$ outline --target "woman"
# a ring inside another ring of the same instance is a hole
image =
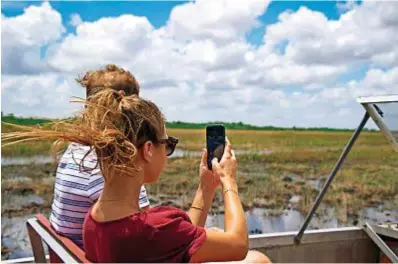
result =
[[[56,171],[54,191],[54,196],[50,218],[51,225],[57,233],[70,239],[76,244],[83,249],[83,223],[88,210],[99,197],[102,191],[104,183],[102,175],[98,167],[98,163],[95,151],[91,150],[90,146],[86,146],[72,142],[68,147],[61,157]],[[87,72],[82,78],[76,80],[85,88],[87,101],[94,94],[106,87],[119,91],[123,91],[126,95],[139,95],[140,87],[135,77],[130,72],[110,63],[102,69]],[[140,206],[143,211],[149,208],[149,201],[145,187],[142,185],[140,195]],[[84,158],[84,163],[79,162]]]
[[[3,135],[3,140],[16,139],[56,138],[90,146],[95,149],[105,182],[102,194],[86,216],[83,229],[84,248],[88,259],[95,262],[185,262],[236,261],[245,259],[251,262],[265,262],[270,261],[259,252],[248,252],[248,234],[243,210],[239,197],[235,178],[237,165],[234,153],[228,140],[221,161],[213,160],[213,173],[206,168],[206,152],[203,153],[201,167],[200,184],[191,208],[188,214],[179,209],[162,206],[151,208],[146,211],[140,211],[139,204],[140,187],[144,184],[149,184],[157,181],[166,164],[166,158],[173,153],[178,140],[167,135],[164,117],[156,105],[149,101],[141,99],[136,96],[126,96],[121,92],[110,89],[105,89],[92,96],[80,119],[70,123],[55,125],[52,130],[45,131],[34,128],[25,128],[28,132],[11,133]],[[203,229],[203,225],[215,191],[221,183],[225,204],[225,232]]]

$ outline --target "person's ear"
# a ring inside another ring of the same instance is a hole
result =
[[[154,146],[153,142],[147,140],[141,148],[141,154],[143,158],[144,161],[149,162],[151,161],[154,154]]]

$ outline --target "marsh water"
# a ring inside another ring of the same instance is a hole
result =
[[[54,161],[52,157],[40,155],[32,156],[24,157],[23,156],[17,157],[1,157],[1,166],[18,165],[41,164],[50,163]],[[200,157],[203,153],[199,151],[190,151],[177,148],[174,152],[170,158],[196,157]],[[254,154],[263,155],[271,154],[273,150],[252,151],[238,150],[235,151],[236,155]]]
[[[297,231],[300,227],[304,220],[305,216],[297,210],[293,208],[287,209],[280,215],[275,215],[272,209],[254,208],[246,212],[246,218],[250,234],[270,233],[288,231]],[[2,247],[5,251],[2,255],[2,259],[11,259],[32,256],[32,254],[26,229],[26,220],[35,214],[27,214],[22,216],[1,216],[2,239]],[[376,224],[398,222],[398,210],[383,210],[383,206],[377,207],[365,208],[359,213],[359,217],[349,219],[347,223],[343,223],[338,220],[335,214],[335,208],[324,207],[322,208],[326,213],[321,216],[317,215],[313,218],[308,229],[334,228],[348,226],[358,226],[365,222]],[[40,197],[32,195],[28,195],[24,197],[13,197],[12,201],[13,207],[29,204],[39,204],[44,201]],[[224,228],[224,214],[209,214],[206,223],[206,227],[215,227]],[[40,212],[47,216],[51,213],[48,209]]]
[[[49,217],[50,210],[48,204],[48,197],[43,197],[34,193],[30,190],[19,189],[18,192],[8,191],[2,193],[2,212],[1,221],[2,235],[1,239],[2,247],[2,259],[11,259],[32,256],[32,252],[30,246],[26,228],[26,220],[39,212]],[[398,222],[398,208],[393,204],[397,201],[391,200],[373,207],[364,208],[354,216],[347,216],[346,221],[341,222],[337,216],[342,211],[337,208],[329,207],[323,203],[317,211],[321,213],[315,215],[310,224],[309,229],[331,228],[347,226],[358,226],[366,222],[377,224],[393,222]],[[295,231],[299,229],[304,220],[305,216],[298,210],[297,205],[301,198],[299,195],[293,195],[289,201],[289,206],[281,211],[280,210],[265,208],[255,208],[247,209],[246,214],[246,218],[250,234],[281,232],[286,231]],[[51,157],[41,156],[35,156],[33,157],[24,157],[2,158],[2,171],[4,166],[21,166],[17,168],[27,167],[31,164],[46,164],[52,161]],[[224,226],[224,215],[220,213],[215,214],[210,212],[206,223],[206,227],[218,227],[222,229]],[[6,180],[11,181],[17,186],[20,182],[29,184],[33,179],[28,175],[12,175]],[[172,158],[179,158],[188,156],[192,157],[201,156],[200,152],[185,151],[177,149]],[[324,177],[323,180],[307,180],[306,184],[316,190],[320,190],[324,182]],[[272,153],[269,151],[253,152],[245,151],[236,154],[263,154]],[[52,177],[48,175],[43,175],[43,181],[53,181]]]

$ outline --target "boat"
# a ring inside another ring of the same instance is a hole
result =
[[[391,144],[394,149],[398,152],[398,95],[384,95],[382,96],[360,97],[356,101],[364,107],[364,114],[357,128],[346,145],[330,174],[319,193],[313,205],[300,229],[296,231],[265,234],[257,234],[249,235],[249,248],[265,253],[273,262],[292,263],[375,263],[398,263],[398,223],[386,223],[377,225],[365,223],[361,226],[311,230],[306,229],[340,167],[351,150],[364,127],[371,118]],[[68,239],[57,234],[52,229],[48,220],[41,214],[27,220],[27,227],[33,253],[33,257],[3,261],[3,263],[24,263],[63,262],[67,263],[74,262],[84,263],[89,262],[85,257],[84,252]]]

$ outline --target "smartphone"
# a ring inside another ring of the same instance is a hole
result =
[[[225,144],[226,139],[225,138],[225,127],[221,124],[215,124],[213,125],[208,125],[206,128],[206,135],[207,157],[207,161],[208,167],[211,171],[212,167],[212,161],[214,157],[215,157],[220,161],[223,155]]]

